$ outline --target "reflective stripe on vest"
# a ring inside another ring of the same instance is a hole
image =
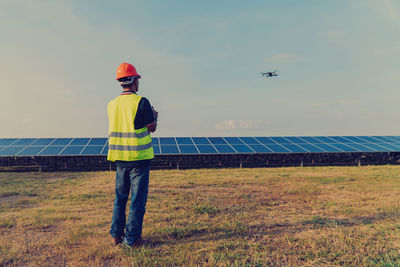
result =
[[[130,161],[145,160],[154,158],[151,136],[147,128],[135,129],[134,122],[141,97],[135,94],[127,94],[125,93],[111,101],[108,105],[109,129],[109,147],[107,159],[111,161]]]
[[[147,130],[146,132],[138,133],[117,132],[111,132],[109,135],[109,137],[129,138],[141,138],[145,137],[150,134],[149,133]]]
[[[148,144],[135,146],[127,145],[109,145],[109,150],[113,150],[128,151],[140,151],[145,150],[152,147],[152,143],[150,143]]]

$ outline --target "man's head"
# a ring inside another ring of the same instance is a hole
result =
[[[131,91],[135,92],[138,91],[139,79],[137,76],[128,76],[130,77],[125,77],[118,79],[118,80],[120,84],[126,92],[127,91]]]
[[[139,82],[138,81],[141,77],[137,72],[135,67],[131,64],[127,63],[123,63],[118,67],[117,72],[117,76],[116,78],[124,89],[125,90],[130,90],[135,92],[138,90],[138,86]]]

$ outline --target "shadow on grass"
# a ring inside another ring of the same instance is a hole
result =
[[[273,233],[275,234],[286,231],[288,227],[294,227],[291,225],[276,225],[270,226],[263,224],[248,226],[237,221],[220,226],[208,227],[206,224],[201,226],[194,224],[184,227],[176,227],[176,226],[157,229],[154,234],[147,237],[145,245],[154,248],[166,244],[184,243],[208,241],[215,241],[232,238],[242,238],[246,236],[261,235],[265,235]]]
[[[346,219],[333,219],[325,217],[317,216],[313,216],[309,219],[302,221],[302,225],[308,225],[312,228],[320,227],[321,228],[326,227],[324,228],[337,227],[344,226],[367,225],[371,224],[388,219],[400,219],[400,213],[396,212],[383,212],[377,214],[373,217],[374,216],[365,216],[357,217]]]
[[[396,218],[400,218],[400,214],[383,213],[379,213],[374,217],[357,217],[346,219],[339,219],[317,216],[313,216],[309,219],[294,224],[286,223],[281,223],[270,224],[264,223],[253,225],[247,225],[238,221],[234,221],[225,225],[213,226],[195,223],[180,227],[175,226],[171,226],[159,229],[156,229],[154,233],[147,237],[146,245],[153,248],[166,244],[183,243],[209,241],[216,241],[226,239],[242,239],[245,237],[252,239],[260,239],[264,236],[278,235],[284,233],[295,234],[306,230],[318,228],[327,228],[350,227],[360,225],[367,225],[388,219]]]

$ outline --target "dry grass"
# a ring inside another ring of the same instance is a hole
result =
[[[266,169],[235,169],[168,171],[152,171],[149,196],[143,231],[146,242],[143,247],[133,250],[112,246],[108,232],[112,211],[114,184],[114,173],[106,172],[80,173],[0,173],[0,266],[38,265],[43,266],[188,266],[199,265],[216,266],[311,265],[322,266],[343,265],[356,266],[365,265],[398,266],[400,262],[400,167],[396,166],[364,167],[288,168]]]

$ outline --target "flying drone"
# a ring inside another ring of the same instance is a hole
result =
[[[264,77],[269,77],[278,76],[277,71],[272,71],[274,72],[261,72],[260,74]]]

